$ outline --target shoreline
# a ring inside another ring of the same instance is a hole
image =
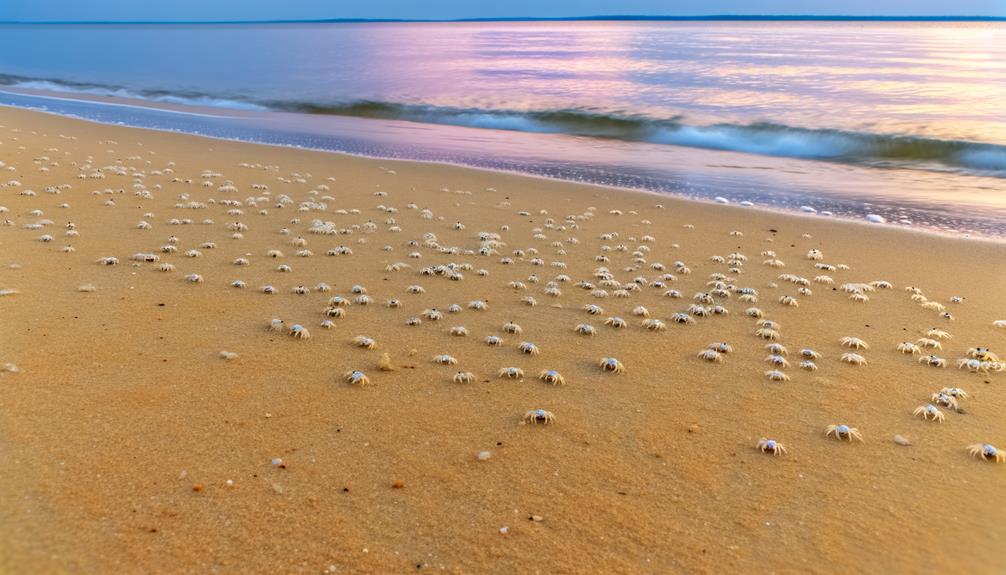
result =
[[[818,213],[807,213],[796,207],[776,207],[756,204],[745,206],[738,201],[720,202],[714,199],[687,196],[683,194],[644,187],[627,187],[600,182],[578,181],[552,175],[475,165],[436,159],[404,158],[366,154],[361,152],[311,147],[301,145],[259,141],[189,132],[183,130],[165,129],[108,122],[46,110],[29,108],[15,105],[0,104],[0,108],[20,110],[106,126],[123,127],[161,133],[185,135],[217,141],[339,155],[348,157],[396,162],[411,162],[421,164],[438,165],[504,174],[556,182],[562,182],[650,194],[664,198],[793,216],[803,218],[829,220],[847,223],[896,229],[914,233],[929,234],[947,238],[1001,243],[1006,242],[1006,233],[999,235],[989,232],[948,230],[933,226],[907,225],[894,221],[875,223],[866,221],[862,218],[845,215],[822,215]],[[186,110],[191,107],[167,103],[148,103],[142,100],[121,99],[99,96],[90,96],[86,98],[63,97],[38,90],[20,90],[0,89],[0,93],[28,96],[61,101],[140,109],[188,116],[224,119],[239,119],[243,117],[240,110],[207,106],[205,112]],[[407,120],[399,120],[406,124],[414,123]],[[210,113],[218,110],[222,113]]]
[[[1006,300],[1006,274],[988,273],[1006,254],[1006,245],[904,229],[706,203],[657,194],[443,164],[370,158],[102,124],[3,106],[0,116],[0,207],[0,290],[16,290],[0,298],[0,448],[10,464],[0,467],[0,572],[186,572],[383,573],[408,571],[622,573],[1001,571],[1006,519],[1003,465],[973,457],[967,446],[986,442],[1005,449],[1006,373],[957,368],[975,345],[1006,358]],[[966,389],[956,408],[940,405],[943,423],[913,413],[943,388]],[[836,441],[825,429],[838,423],[856,427],[865,441]],[[939,337],[940,348],[901,354],[898,343]],[[955,512],[933,523],[933,496],[952,496]],[[968,542],[966,554],[930,553],[948,540]],[[777,439],[788,450],[777,457],[756,447],[761,438]],[[599,358],[618,358],[623,374],[604,370]],[[700,358],[712,342],[728,344],[729,351]],[[946,368],[919,363],[929,353],[946,359]],[[851,350],[843,337],[861,337],[870,347]],[[813,370],[802,365],[804,348],[817,352]],[[536,408],[555,414],[550,424],[534,415]],[[368,386],[346,380],[362,370]]]

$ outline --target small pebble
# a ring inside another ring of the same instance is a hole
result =
[[[499,532],[504,535],[508,534],[509,530],[509,528],[505,526],[499,529]]]
[[[910,446],[911,442],[906,438],[900,435],[895,435],[894,440],[898,445],[905,446]]]
[[[283,465],[283,460],[280,458],[273,458],[270,463],[274,466],[279,466]]]
[[[485,461],[491,458],[492,454],[488,451],[480,451],[477,455],[478,460],[483,461]]]
[[[222,351],[219,353],[219,357],[226,360],[232,360],[237,358],[238,354],[234,352],[226,351]]]
[[[397,479],[392,483],[392,487],[395,489],[401,489],[405,487],[405,484],[403,480]]]

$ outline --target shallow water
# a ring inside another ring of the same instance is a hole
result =
[[[1001,235],[1006,229],[1006,25],[994,23],[548,23],[0,26],[6,40],[19,49],[0,52],[0,81],[9,92],[0,101],[98,120],[355,153],[450,162],[660,191],[861,217],[871,212],[891,220],[959,232]],[[201,116],[37,98],[37,94],[98,98],[199,111]]]

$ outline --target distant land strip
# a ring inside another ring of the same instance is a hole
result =
[[[0,24],[49,25],[169,25],[294,24],[375,23],[459,23],[484,22],[633,22],[833,22],[1006,22],[1006,15],[1002,16],[866,16],[844,15],[829,16],[815,15],[724,15],[678,16],[612,15],[596,15],[569,17],[523,17],[444,19],[380,19],[356,18],[286,19],[252,20],[136,20],[91,20],[69,21],[0,20]]]

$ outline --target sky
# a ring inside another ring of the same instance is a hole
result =
[[[399,19],[450,19],[516,17],[559,17],[601,15],[654,15],[687,16],[722,14],[917,16],[965,15],[970,16],[1006,16],[1006,0],[613,0],[508,0],[504,1],[474,0],[0,0],[0,21],[155,20],[248,20],[348,18]]]

